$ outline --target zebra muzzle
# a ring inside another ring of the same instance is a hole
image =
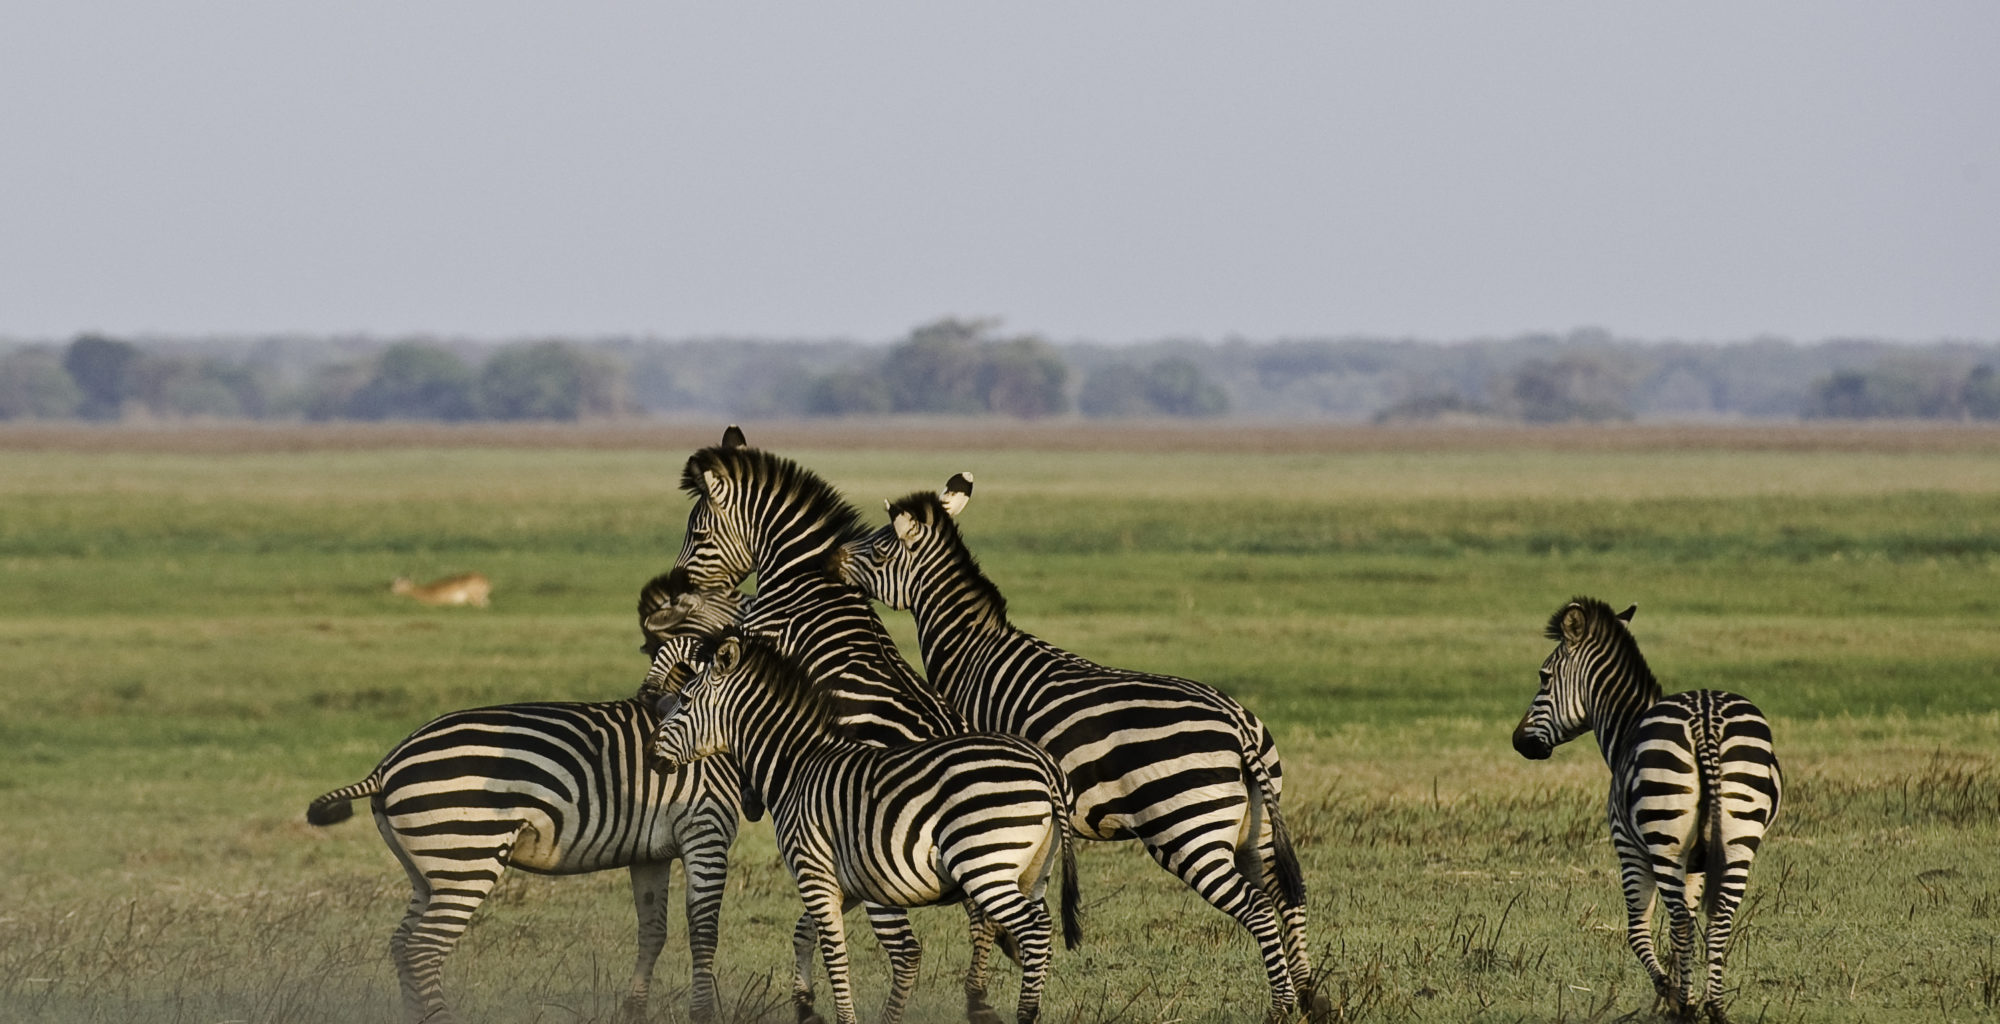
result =
[[[1553,749],[1550,744],[1522,728],[1517,728],[1513,734],[1512,743],[1517,752],[1525,758],[1533,760],[1544,760],[1550,757]]]

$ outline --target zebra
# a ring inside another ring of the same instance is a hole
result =
[[[828,572],[828,560],[841,544],[864,533],[860,513],[820,477],[792,461],[748,446],[741,431],[732,425],[719,445],[695,452],[683,467],[682,488],[695,498],[675,569],[689,585],[711,592],[732,592],[754,573],[758,592],[744,616],[743,633],[771,640],[782,654],[797,660],[847,735],[869,746],[890,747],[967,732],[965,718],[933,692],[903,658],[867,597]],[[985,997],[986,966],[993,944],[976,941],[982,928],[972,905],[967,906],[974,941],[965,992],[968,1018],[976,1024],[997,1020]],[[899,908],[870,906],[870,922],[885,949],[918,949],[918,941]],[[809,913],[800,917],[793,940],[805,950],[816,941],[817,927]],[[801,1020],[810,1015],[810,985],[803,975],[794,991]]]
[[[829,558],[842,544],[866,533],[860,513],[820,477],[792,461],[746,445],[742,432],[732,425],[720,445],[695,452],[684,466],[681,485],[694,501],[674,571],[687,573],[688,585],[710,592],[732,592],[754,573],[758,594],[743,618],[744,632],[773,638],[782,652],[799,660],[810,678],[833,699],[837,718],[862,741],[883,747],[967,731],[964,716],[939,698],[904,659],[867,597],[829,572]]]
[[[1015,737],[986,733],[963,734],[886,748],[861,743],[836,720],[830,695],[767,638],[725,633],[694,658],[706,666],[678,694],[664,698],[651,752],[668,771],[720,752],[734,756],[769,808],[780,848],[807,908],[831,987],[838,1024],[855,1024],[842,913],[865,901],[874,925],[878,910],[964,901],[971,916],[974,946],[990,947],[1002,929],[1023,972],[1016,1017],[1019,1024],[1036,1021],[1050,954],[1052,923],[1042,900],[1055,859],[1063,861],[1061,912],[1066,946],[1073,949],[1081,942],[1074,847],[1063,821],[1068,801],[1064,774],[1047,752]],[[920,948],[883,937],[892,965],[892,988],[883,1014],[888,1024],[898,1022],[917,977]],[[802,1008],[811,1005],[811,942],[795,945]],[[803,1008],[800,1020],[818,1019]]]
[[[1323,1019],[1333,1008],[1315,980],[1307,946],[1304,878],[1279,808],[1283,768],[1271,734],[1251,712],[1210,686],[1186,679],[1098,665],[1011,625],[1004,598],[967,550],[953,518],[969,502],[973,480],[961,472],[939,493],[921,492],[887,504],[892,523],[845,545],[834,559],[838,575],[889,606],[913,612],[929,681],[974,727],[1021,736],[1051,752],[1061,763],[1075,793],[1069,823],[1080,836],[1097,841],[1138,839],[1156,862],[1245,928],[1257,943],[1267,976],[1272,1018],[1290,1017],[1303,997],[1312,1018]]]
[[[1721,978],[1734,915],[1744,896],[1749,869],[1780,804],[1782,781],[1768,720],[1750,700],[1732,693],[1703,689],[1664,696],[1628,627],[1637,605],[1614,614],[1606,602],[1578,596],[1551,616],[1544,634],[1558,645],[1541,665],[1539,689],[1512,736],[1513,747],[1526,759],[1547,759],[1555,747],[1593,730],[1612,775],[1607,813],[1628,915],[1627,942],[1651,978],[1658,997],[1682,1015],[1705,1009],[1711,1021],[1725,1021]],[[1663,969],[1656,954],[1651,923],[1656,891],[1668,914],[1674,947],[1673,972]],[[1696,903],[1709,918],[1703,945],[1697,947]]]
[[[383,839],[409,876],[414,895],[390,943],[406,1010],[413,1021],[440,1023],[453,1019],[440,980],[443,962],[509,866],[554,876],[629,867],[638,927],[638,952],[630,989],[621,1010],[626,1018],[643,1020],[653,970],[666,938],[671,861],[682,859],[686,881],[685,906],[692,962],[691,1015],[697,1022],[716,1019],[715,952],[728,855],[741,816],[755,820],[758,810],[743,808],[741,775],[730,758],[709,759],[670,776],[649,768],[644,750],[658,724],[656,688],[621,701],[520,703],[452,712],[425,724],[390,751],[364,780],[317,797],[306,810],[309,823],[329,826],[352,816],[351,801],[367,796]],[[692,592],[683,575],[655,577],[641,592],[638,611],[649,654],[675,636],[704,635],[733,624],[738,605],[735,595]]]

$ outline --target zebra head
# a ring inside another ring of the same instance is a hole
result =
[[[954,556],[956,531],[950,522],[968,502],[974,485],[971,473],[959,473],[951,477],[939,493],[920,492],[898,501],[884,502],[891,519],[890,524],[839,548],[833,560],[833,571],[842,581],[893,608],[908,610],[930,566]]]
[[[677,568],[649,581],[638,596],[638,614],[642,636],[641,650],[651,659],[666,639],[679,635],[702,637],[716,634],[740,622],[744,611],[745,596],[734,590],[705,590],[695,587],[685,569]]]
[[[697,650],[676,653],[665,647],[655,659],[656,672],[664,659],[677,655],[681,665],[692,670],[693,676],[660,698],[657,707],[662,719],[648,746],[649,758],[657,770],[670,773],[704,757],[728,752],[728,745],[722,729],[721,693],[722,679],[734,673],[741,659],[741,639],[733,630],[720,637],[696,642]],[[688,638],[677,638],[669,644],[677,644]]]
[[[694,586],[710,590],[733,590],[763,565],[778,573],[794,570],[819,571],[828,552],[860,534],[859,514],[823,479],[793,461],[725,439],[725,444],[694,452],[683,469],[681,488],[695,499],[676,566],[686,569]]]
[[[1574,739],[1592,728],[1591,706],[1602,678],[1618,666],[1611,664],[1629,644],[1617,642],[1630,636],[1626,627],[1636,610],[1636,604],[1613,616],[1604,602],[1578,597],[1552,616],[1544,635],[1558,643],[1539,668],[1540,683],[1535,697],[1512,735],[1513,746],[1524,758],[1547,759],[1555,747]]]

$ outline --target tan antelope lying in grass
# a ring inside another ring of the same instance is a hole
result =
[[[393,580],[390,589],[393,594],[408,596],[422,603],[430,605],[466,605],[488,607],[491,582],[483,573],[469,572],[419,585],[414,583],[407,577],[398,577]]]

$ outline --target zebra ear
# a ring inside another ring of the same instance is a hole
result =
[[[1585,612],[1580,605],[1572,604],[1565,610],[1561,623],[1562,632],[1566,642],[1575,643],[1584,639],[1587,620]]]
[[[903,512],[895,515],[892,521],[892,526],[896,535],[906,548],[913,550],[921,539],[921,527],[910,513]]]
[[[961,472],[950,478],[940,493],[941,504],[947,514],[955,518],[962,510],[969,500],[973,489],[973,478],[969,472]]]
[[[721,506],[725,504],[722,498],[724,479],[712,469],[703,469],[703,475],[704,491],[708,499],[716,505]]]
[[[741,448],[747,446],[747,441],[743,432],[737,425],[731,424],[726,428],[719,446],[726,448]]]
[[[1636,603],[1621,612],[1616,614],[1618,619],[1627,623],[1631,622],[1636,611]]]
[[[647,633],[657,635],[666,633],[688,616],[688,610],[679,606],[678,602],[662,608],[647,616],[642,623],[642,627]]]
[[[735,669],[740,659],[740,643],[737,637],[731,636],[724,638],[715,651],[712,664],[714,672],[727,675]]]

